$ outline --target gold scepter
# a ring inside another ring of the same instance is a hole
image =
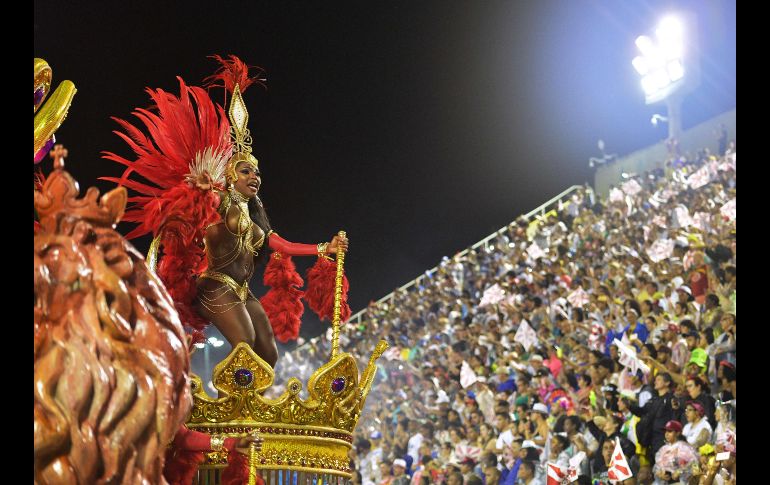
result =
[[[249,444],[249,468],[248,485],[256,485],[257,472],[256,468],[257,460],[257,455],[256,444],[253,442]]]
[[[341,322],[341,303],[343,279],[344,272],[343,272],[345,252],[338,244],[337,248],[336,267],[335,290],[334,306],[333,310],[332,327],[332,343],[331,358],[335,357],[339,352],[339,334]],[[339,231],[337,235],[341,238],[345,238],[347,232],[343,231]]]

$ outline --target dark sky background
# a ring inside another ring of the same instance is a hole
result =
[[[697,14],[701,54],[701,85],[683,103],[684,130],[736,106],[735,1],[544,1],[474,2],[444,1],[372,2],[143,2],[34,1],[34,56],[46,59],[53,68],[54,84],[69,78],[78,88],[70,113],[56,137],[69,148],[68,169],[84,188],[95,185],[105,192],[112,185],[95,179],[101,175],[119,175],[122,167],[100,158],[102,149],[128,155],[128,147],[110,131],[116,128],[109,116],[129,117],[134,107],[147,107],[146,85],[178,92],[176,75],[195,85],[217,68],[206,56],[232,53],[267,70],[268,90],[253,87],[245,93],[255,151],[263,175],[262,196],[275,229],[290,241],[316,243],[344,228],[352,242],[345,266],[351,282],[350,301],[354,312],[436,265],[442,257],[460,251],[572,185],[594,181],[587,159],[598,154],[597,139],[604,139],[607,151],[623,155],[666,138],[666,125],[651,126],[650,115],[666,110],[662,105],[647,106],[631,61],[636,54],[635,37],[650,33],[662,14],[685,7]],[[318,333],[318,327],[308,318],[302,335]],[[144,253],[150,241],[139,239],[135,245]]]

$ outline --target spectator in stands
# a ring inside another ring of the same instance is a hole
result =
[[[677,418],[673,403],[675,399],[671,389],[673,382],[670,374],[662,372],[655,377],[654,383],[655,395],[649,399],[644,407],[632,405],[630,409],[634,414],[642,418],[637,424],[637,439],[642,446],[648,447],[651,454],[647,459],[651,459],[664,443],[665,439],[665,432],[664,427],[666,423]]]
[[[685,417],[687,421],[683,429],[682,433],[685,438],[693,447],[698,448],[711,441],[712,435],[712,428],[705,416],[705,410],[699,402],[693,401],[689,401],[685,408]]]
[[[536,462],[532,461],[523,461],[520,466],[518,475],[519,479],[519,483],[523,485],[545,485],[545,483],[542,479],[537,473],[537,466]]]
[[[393,461],[393,478],[390,485],[409,485],[410,481],[409,477],[406,474],[406,460],[398,458]],[[462,481],[459,483],[462,484]]]
[[[703,380],[698,377],[689,377],[685,383],[685,387],[690,400],[694,401],[700,404],[703,409],[706,418],[713,429],[716,425],[715,410],[716,406],[714,397],[709,394],[706,385]]]
[[[378,485],[391,485],[394,477],[391,471],[391,462],[387,459],[383,459],[379,465],[381,479]]]
[[[656,455],[656,463],[653,468],[653,472],[656,477],[664,483],[675,483],[681,481],[687,482],[688,478],[692,473],[692,466],[697,463],[698,457],[697,451],[690,446],[686,441],[680,441],[683,429],[682,425],[679,421],[673,420],[667,423],[664,427],[666,444],[660,448]],[[690,448],[688,453],[676,452],[676,456],[681,458],[673,462],[661,459],[672,453],[672,448]],[[689,461],[683,461],[686,456],[692,457]]]

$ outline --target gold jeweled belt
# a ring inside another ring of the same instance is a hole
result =
[[[199,276],[202,278],[206,278],[221,282],[227,285],[238,297],[242,302],[246,302],[249,292],[248,279],[246,280],[240,285],[230,276],[226,274],[213,271],[206,271]]]

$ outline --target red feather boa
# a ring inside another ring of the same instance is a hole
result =
[[[319,257],[315,265],[306,272],[307,286],[305,293],[305,299],[309,308],[315,312],[321,320],[331,320],[333,316],[336,273],[336,264],[329,260],[323,257]],[[343,275],[341,306],[341,321],[344,322],[351,316],[351,310],[347,302],[348,297],[349,285],[347,277]]]
[[[199,467],[203,462],[205,458],[203,451],[192,451],[169,448],[166,453],[166,458],[163,470],[164,478],[168,481],[169,485],[187,485],[191,484],[197,472]]]
[[[163,254],[157,269],[157,274],[168,290],[184,325],[194,330],[200,331],[209,323],[198,314],[193,305],[197,294],[197,288],[194,276],[205,270],[207,263],[202,245],[205,227],[219,219],[217,211],[218,197],[215,192],[206,192],[190,187],[185,182],[170,190],[150,209],[158,215],[148,220],[153,221],[152,229],[155,234],[160,229]]]
[[[205,453],[201,451],[175,450],[169,449],[166,454],[166,460],[163,471],[164,476],[170,485],[191,485],[200,465],[205,461]],[[246,485],[248,481],[249,466],[248,460],[243,454],[233,451],[228,456],[228,466],[222,471],[221,480],[221,485]],[[262,485],[266,483],[258,473],[256,483]]]
[[[301,299],[304,292],[298,288],[303,285],[303,281],[290,257],[274,251],[264,273],[264,285],[272,287],[260,301],[268,317],[276,339],[283,343],[298,338],[302,315],[304,308]]]

